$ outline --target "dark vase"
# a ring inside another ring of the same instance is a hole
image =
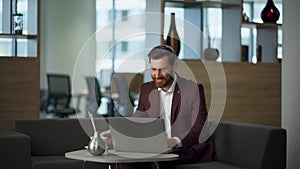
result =
[[[262,10],[261,15],[261,19],[262,19],[264,23],[270,22],[271,23],[277,23],[275,22],[279,19],[280,13],[278,9],[277,9],[273,1],[274,0],[268,0],[266,5],[264,9]]]
[[[171,47],[175,50],[177,56],[179,55],[180,51],[180,41],[176,27],[175,20],[175,13],[171,13],[171,20],[170,27],[167,37],[165,44]]]

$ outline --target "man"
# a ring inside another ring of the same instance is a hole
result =
[[[213,160],[213,149],[211,137],[203,143],[199,143],[200,134],[203,128],[207,118],[207,112],[203,86],[179,76],[175,71],[178,65],[176,53],[171,47],[164,45],[160,45],[153,48],[148,55],[150,65],[152,81],[144,83],[142,86],[137,110],[134,114],[135,117],[164,118],[166,131],[168,138],[167,142],[169,147],[176,147],[179,151],[175,152],[179,154],[179,160],[172,162],[163,162],[159,164],[161,168],[169,169],[178,164],[184,163],[205,162],[209,162]],[[119,168],[150,168],[150,163],[136,163],[134,164],[121,164]]]

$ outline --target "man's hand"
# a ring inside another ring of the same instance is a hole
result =
[[[101,138],[102,137],[106,137],[107,139],[107,144],[110,145],[112,144],[112,140],[110,130],[107,130],[100,133]]]
[[[169,149],[170,148],[176,147],[178,144],[178,142],[176,138],[172,137],[173,138],[168,138],[167,141]]]

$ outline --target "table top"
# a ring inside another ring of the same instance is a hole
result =
[[[87,149],[82,149],[84,150],[79,150],[65,153],[65,157],[67,158],[79,160],[95,162],[104,163],[122,163],[143,162],[152,162],[167,161],[171,161],[179,159],[177,154],[161,154],[145,153],[141,153],[121,152],[116,152],[113,150],[109,150],[107,154],[104,154],[100,156],[95,156],[89,153]]]

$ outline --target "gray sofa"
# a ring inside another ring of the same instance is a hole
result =
[[[8,169],[92,169],[105,169],[109,167],[104,164],[89,162],[84,163],[80,161],[68,159],[64,158],[64,153],[69,151],[81,149],[88,144],[89,138],[92,134],[92,127],[88,119],[30,119],[26,120],[16,120],[16,131],[0,131],[0,162],[1,168]],[[281,169],[286,168],[286,130],[277,127],[265,126],[232,122],[221,122],[214,133],[214,138],[216,161],[208,163],[200,163],[179,165],[175,169],[246,169]],[[109,129],[105,119],[96,119],[97,129],[100,131]]]
[[[104,164],[89,162],[85,163],[82,161],[67,159],[64,156],[65,152],[82,149],[89,143],[89,137],[93,135],[92,125],[88,119],[26,119],[22,120],[16,120],[16,131],[0,131],[0,166],[4,169],[83,169],[105,169],[109,167]],[[99,131],[107,130],[108,126],[105,119],[96,119],[96,126]]]
[[[286,169],[286,138],[287,140],[286,130],[282,128],[270,126],[257,125],[244,123],[232,122],[220,122],[213,135],[214,137],[215,161],[210,163],[202,163],[181,165],[175,168],[178,169],[245,169]]]

